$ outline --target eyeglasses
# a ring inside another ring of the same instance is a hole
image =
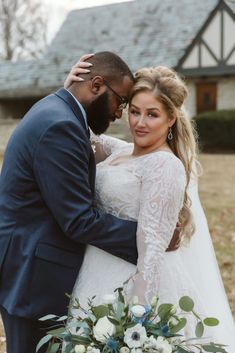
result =
[[[128,102],[127,98],[120,96],[108,83],[104,78],[103,80],[104,84],[117,96],[121,103],[119,105],[117,109],[118,110],[122,110],[126,108],[128,103]]]

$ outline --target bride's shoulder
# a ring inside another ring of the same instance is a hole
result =
[[[155,151],[157,152],[150,153],[147,157],[142,165],[145,172],[147,171],[151,171],[153,173],[157,172],[164,173],[164,171],[169,174],[170,173],[185,175],[185,169],[183,164],[181,160],[174,154],[170,152],[166,151]]]

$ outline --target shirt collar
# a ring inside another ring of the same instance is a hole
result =
[[[82,113],[87,129],[88,129],[87,115],[86,114],[85,110],[81,104],[77,99],[70,91],[66,89],[72,96],[74,98],[78,105]]]

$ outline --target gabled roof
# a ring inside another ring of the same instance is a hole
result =
[[[46,94],[63,83],[65,77],[70,68],[82,54],[105,50],[113,51],[120,55],[129,65],[133,71],[141,67],[162,64],[172,67],[176,66],[208,17],[217,4],[219,0],[205,0],[201,1],[189,0],[176,1],[172,0],[136,0],[134,1],[102,6],[79,10],[75,10],[70,12],[45,55],[41,60],[26,62],[0,64],[0,97],[19,96],[32,96]]]
[[[215,8],[210,14],[208,18],[201,28],[197,35],[189,46],[175,69],[187,76],[214,76],[230,74],[235,75],[235,1],[223,1],[221,0]]]

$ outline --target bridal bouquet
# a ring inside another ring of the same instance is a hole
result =
[[[158,305],[158,297],[153,297],[150,306],[143,306],[138,303],[138,298],[134,297],[131,304],[125,304],[124,298],[122,292],[122,288],[118,288],[113,295],[105,295],[103,304],[97,306],[93,305],[94,298],[88,301],[88,309],[83,309],[76,298],[73,306],[78,312],[76,317],[69,318],[66,316],[60,317],[53,315],[48,315],[40,319],[41,321],[50,320],[55,320],[57,327],[49,331],[46,336],[41,339],[37,347],[37,352],[44,344],[48,344],[47,353],[54,353],[62,351],[66,353],[162,353],[216,352],[226,353],[225,346],[221,344],[211,343],[197,343],[198,339],[202,338],[205,326],[215,326],[219,323],[217,319],[213,318],[205,318],[202,320],[198,314],[194,311],[194,302],[190,297],[186,296],[180,298],[178,308],[171,304],[164,304]],[[188,339],[183,338],[182,331],[188,322],[185,316],[190,314],[196,318],[195,337]]]

